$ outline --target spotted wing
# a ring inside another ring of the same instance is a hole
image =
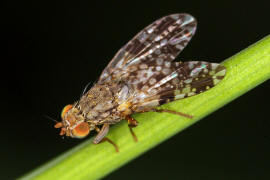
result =
[[[147,110],[165,103],[175,100],[181,99],[195,95],[205,91],[211,88],[220,82],[224,77],[226,73],[225,67],[219,64],[215,63],[211,63],[202,61],[178,62],[174,62],[164,61],[162,64],[157,62],[146,71],[143,73],[149,73],[149,69],[151,69],[151,77],[143,79],[142,74],[134,74],[133,78],[138,78],[138,76],[143,80],[138,83],[130,83],[134,91],[132,97],[128,101],[132,102],[133,106],[135,112],[147,111]]]
[[[121,48],[112,60],[104,70],[101,75],[98,83],[102,83],[107,82],[113,80],[118,80],[125,81],[122,75],[128,76],[130,68],[129,67],[133,65],[139,65],[152,60],[159,58],[166,59],[166,61],[170,61],[174,60],[177,55],[182,51],[189,41],[194,34],[196,29],[196,21],[191,15],[185,14],[175,14],[166,16],[154,22],[139,33],[129,42],[125,46]]]

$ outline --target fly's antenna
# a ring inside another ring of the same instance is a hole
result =
[[[55,119],[49,116],[44,114],[43,116],[46,118],[51,120],[57,123],[58,123],[60,122]]]

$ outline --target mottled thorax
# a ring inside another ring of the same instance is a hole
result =
[[[84,94],[80,100],[78,105],[82,111],[82,112],[86,118],[86,121],[96,124],[102,124],[105,122],[110,123],[108,124],[113,124],[121,120],[120,114],[116,112],[117,108],[119,104],[118,99],[119,90],[121,90],[122,85],[118,83],[112,83],[108,84],[96,84],[85,94]]]

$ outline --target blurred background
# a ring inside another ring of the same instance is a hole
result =
[[[196,35],[176,60],[201,60],[215,62],[221,62],[259,40],[268,35],[270,31],[269,14],[269,1],[218,1],[214,0],[202,1],[184,0],[164,1],[53,1],[19,1],[4,1],[3,22],[4,26],[3,41],[5,47],[1,64],[2,81],[1,90],[1,118],[0,179],[13,179],[24,174],[86,140],[68,139],[63,139],[58,135],[59,131],[53,128],[54,122],[44,118],[44,114],[60,120],[60,111],[64,106],[77,100],[85,85],[96,80],[101,72],[117,51],[137,33],[155,20],[168,14],[185,12],[193,15],[198,20],[198,27]],[[270,144],[269,99],[270,85],[268,81],[254,89],[182,132],[109,175],[104,179],[205,179],[209,180],[248,179],[270,179]],[[178,155],[180,151],[185,157]]]

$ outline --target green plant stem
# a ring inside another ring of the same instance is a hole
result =
[[[191,125],[202,118],[231,101],[270,78],[270,36],[268,36],[239,53],[223,62],[227,69],[227,73],[224,79],[217,86],[206,92],[189,98],[173,102],[162,106],[162,108],[180,111],[194,116],[193,120],[166,113],[157,113],[151,112],[134,115],[134,118],[139,121],[139,125],[134,130],[139,140],[137,143],[134,142],[130,133],[126,122],[122,122],[116,125],[111,128],[108,137],[112,139],[119,146],[120,152],[116,153],[114,147],[107,142],[97,145],[91,144],[92,138],[29,173],[21,178],[24,179],[62,179],[86,179],[88,180],[101,178],[133,159]]]

